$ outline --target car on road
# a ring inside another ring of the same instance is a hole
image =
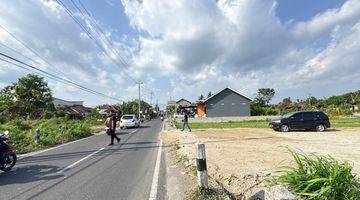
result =
[[[278,119],[274,119],[269,123],[269,127],[277,131],[286,132],[293,130],[313,130],[320,131],[320,132],[324,131],[330,127],[329,117],[324,113],[320,111],[301,111],[297,112],[293,112],[285,115]]]
[[[120,123],[120,127],[121,129],[128,128],[133,128],[140,127],[140,122],[136,115],[132,114],[126,114],[128,115],[123,115],[121,118]]]

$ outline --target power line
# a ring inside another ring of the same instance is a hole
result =
[[[74,0],[70,0],[75,8],[76,9],[77,9],[84,19],[84,20],[89,19],[89,22],[94,25],[90,25],[94,28],[94,30],[98,35],[100,40],[103,42],[102,38],[104,39],[106,44],[110,47],[111,51],[119,58],[122,64],[125,74],[136,83],[138,82],[138,81],[134,79],[131,75],[127,73],[127,70],[129,66],[129,64],[120,54],[114,46],[113,44],[107,37],[104,30],[101,27],[96,21],[93,16],[88,10],[81,0],[78,0],[80,7],[76,4]],[[149,95],[152,95],[153,91],[149,89],[150,91]],[[140,86],[146,89],[144,85],[143,84]],[[115,60],[113,61],[117,64],[120,64]],[[64,4],[61,5],[64,7],[68,10]],[[74,15],[70,12],[67,13],[72,15]],[[72,16],[70,16],[74,19],[76,17]],[[87,16],[87,18],[84,13],[85,12]],[[111,55],[109,57],[112,59]],[[83,8],[84,12],[82,11]],[[106,50],[103,51],[106,52]],[[82,9],[79,8],[81,7]]]
[[[50,66],[53,66],[53,69],[55,73],[64,75],[65,77],[66,75],[66,74],[59,70],[55,68],[55,66],[50,63],[37,52],[32,48],[30,47],[24,42],[19,39],[12,33],[3,26],[0,23],[0,28],[1,28],[9,35],[24,47],[37,56],[47,64]],[[7,46],[3,44],[3,46],[5,46],[13,51],[17,51],[13,49],[12,48]]]
[[[49,78],[69,85],[69,84],[78,88],[84,91],[94,94],[109,98],[117,101],[121,101],[120,99],[113,97],[110,96],[97,91],[93,90],[81,85],[69,80],[63,78],[45,71],[26,63],[15,58],[0,52],[0,55],[6,58],[14,61],[26,66],[31,69],[30,71],[34,70],[41,73]],[[0,58],[1,60],[11,64],[15,65],[24,69],[25,67],[15,63],[11,62],[7,60],[3,59]]]
[[[72,19],[86,34],[91,40],[93,40],[96,45],[100,50],[104,52],[104,54],[108,56],[116,65],[116,66],[121,67],[117,65],[124,65],[124,63],[120,64],[114,59],[112,57],[107,51],[97,40],[89,30],[76,18],[71,10],[67,7],[65,5],[61,0],[56,0],[57,3],[64,8],[66,12]],[[124,71],[127,76],[135,82],[137,82],[132,76],[125,71]],[[74,6],[83,14],[80,9],[77,5]],[[76,3],[72,1],[73,5],[74,4]],[[115,51],[113,50],[112,50],[113,52]],[[122,62],[124,62],[123,60]]]

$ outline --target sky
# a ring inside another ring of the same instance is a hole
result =
[[[320,0],[316,1],[290,0],[158,0],[105,0],[101,1],[87,0],[2,0],[0,4],[0,52],[14,57],[27,63],[122,101],[135,100],[138,94],[136,81],[142,81],[142,98],[149,102],[158,103],[163,107],[169,99],[176,100],[184,98],[194,102],[201,94],[216,93],[227,86],[250,97],[256,97],[257,89],[265,87],[274,88],[276,92],[273,102],[278,102],[284,98],[301,99],[310,96],[322,98],[360,89],[360,0]],[[53,92],[53,96],[67,100],[83,100],[87,106],[120,102],[115,100],[90,94],[75,87],[51,80],[46,78]],[[31,72],[0,61],[0,88]],[[88,34],[69,16],[65,8],[69,9],[73,17],[87,30]],[[82,9],[81,4],[87,9],[89,15]]]

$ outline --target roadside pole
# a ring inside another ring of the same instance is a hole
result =
[[[207,172],[206,157],[205,148],[205,144],[197,142],[196,145],[198,157],[196,161],[197,165],[197,174],[199,187],[200,187],[202,192],[206,192],[208,188],[208,181]]]
[[[140,109],[141,103],[141,95],[140,91],[142,82],[140,81],[137,82],[138,86],[138,118],[140,121],[141,117],[141,107]]]

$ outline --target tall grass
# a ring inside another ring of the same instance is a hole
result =
[[[288,186],[291,191],[306,199],[323,199],[340,200],[347,199],[356,200],[360,199],[360,188],[358,180],[352,172],[352,166],[347,162],[341,163],[332,157],[330,156],[318,156],[314,154],[309,155],[305,155],[294,152],[291,152],[296,164],[295,167],[285,167],[281,169],[282,175],[275,177],[273,181],[276,183],[281,183]]]

